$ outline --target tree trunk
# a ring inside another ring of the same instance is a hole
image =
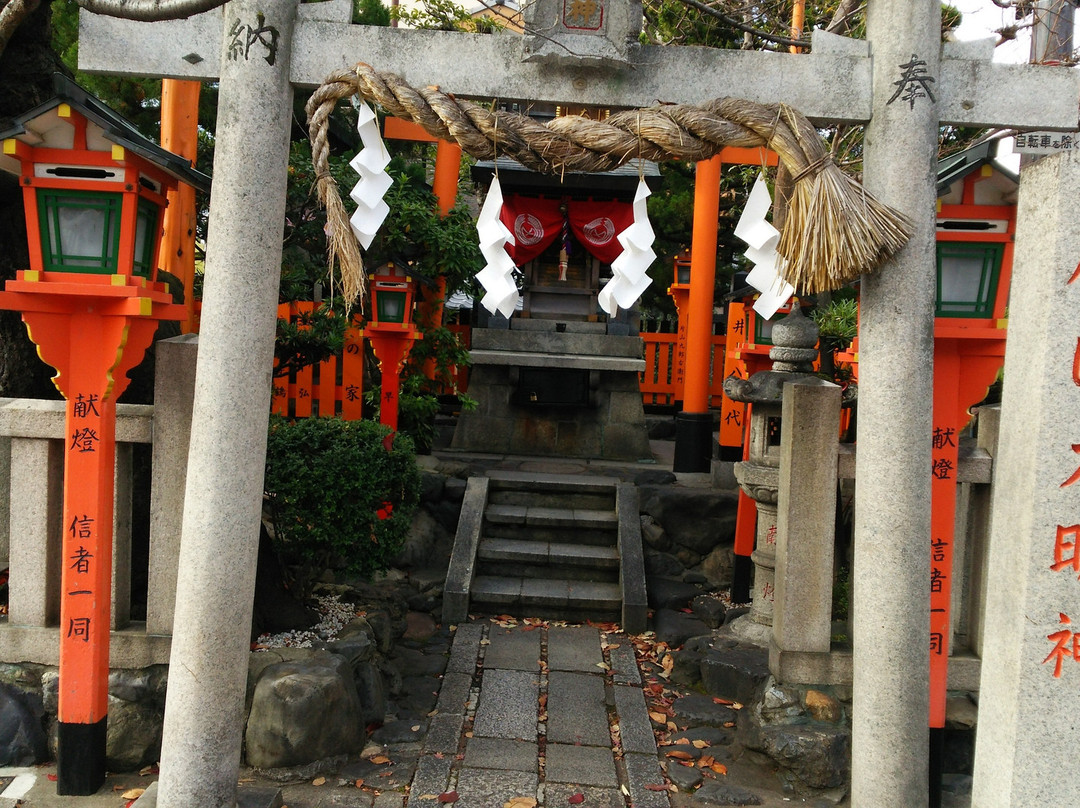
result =
[[[11,117],[29,110],[48,99],[52,95],[51,74],[63,68],[58,58],[51,49],[49,37],[50,4],[44,1],[16,30],[0,58],[0,128],[5,128]],[[0,396],[17,397],[59,398],[50,380],[54,372],[39,359],[17,312],[0,312]],[[14,278],[17,270],[28,268],[29,262],[21,189],[14,176],[0,173],[0,264],[0,282]]]

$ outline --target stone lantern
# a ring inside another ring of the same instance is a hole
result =
[[[751,557],[754,565],[753,598],[748,620],[741,621],[740,632],[748,639],[763,643],[767,642],[772,622],[775,587],[775,559],[779,473],[781,446],[781,417],[783,388],[786,383],[828,384],[813,373],[813,363],[817,355],[818,329],[813,321],[803,316],[798,305],[794,305],[790,314],[776,323],[772,330],[773,346],[769,352],[773,368],[755,373],[745,380],[732,376],[724,381],[724,391],[732,400],[751,404],[749,448],[749,459],[735,464],[735,474],[741,488],[757,505],[757,521],[755,549]]]

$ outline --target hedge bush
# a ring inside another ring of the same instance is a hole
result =
[[[270,506],[277,547],[284,563],[297,567],[300,594],[307,595],[310,585],[323,570],[339,568],[366,578],[389,567],[390,561],[402,548],[419,500],[420,477],[411,440],[398,434],[392,438],[387,427],[371,421],[345,421],[334,416],[291,421],[275,416],[270,421],[264,487]]]

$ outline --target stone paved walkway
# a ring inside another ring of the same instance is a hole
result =
[[[517,626],[509,629],[485,622],[458,626],[436,708],[418,760],[407,808],[437,805],[438,795],[456,791],[458,808],[493,808],[518,797],[534,797],[540,806],[564,806],[578,792],[589,806],[624,808],[627,794],[637,808],[668,808],[668,792],[647,788],[664,784],[633,650],[628,644],[603,646],[599,630],[588,626]]]

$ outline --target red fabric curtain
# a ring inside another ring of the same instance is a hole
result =
[[[568,208],[570,224],[576,238],[588,251],[602,262],[609,264],[622,252],[622,246],[617,239],[617,235],[627,228],[633,221],[633,209],[630,203],[614,201],[570,201]]]
[[[503,224],[514,234],[516,245],[507,244],[506,249],[516,265],[520,266],[537,257],[557,238],[561,235],[563,216],[559,209],[562,202],[557,199],[526,197],[518,195],[506,195],[500,217]]]

